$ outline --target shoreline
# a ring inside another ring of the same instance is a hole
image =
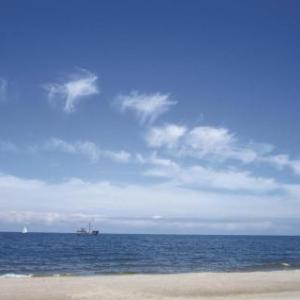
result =
[[[240,274],[255,273],[259,273],[280,272],[299,271],[300,273],[300,268],[293,268],[289,265],[280,269],[275,269],[257,268],[253,269],[251,268],[247,269],[215,271],[205,271],[207,270],[202,271],[184,272],[167,272],[163,273],[155,272],[124,272],[119,272],[87,273],[89,272],[83,273],[67,273],[69,272],[61,273],[46,273],[48,272],[38,274],[34,274],[10,273],[0,274],[0,279],[3,278],[41,278],[64,277],[99,277],[114,276],[147,275],[179,275],[202,274],[234,274],[238,273]]]
[[[125,274],[105,276],[98,275],[92,276],[35,277],[17,278],[0,278],[0,282],[1,300],[49,300],[86,299],[84,300],[109,299],[187,299],[300,299],[300,271],[296,270],[288,271],[254,272],[197,273],[165,274]]]

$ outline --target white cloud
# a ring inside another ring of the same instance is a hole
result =
[[[148,232],[157,233],[189,233],[203,234],[214,233],[225,233],[229,234],[248,233],[285,233],[291,234],[292,230],[295,225],[294,219],[291,223],[286,220],[270,219],[267,220],[259,218],[255,219],[251,218],[243,219],[219,219],[213,220],[201,218],[167,218],[157,215],[150,217],[139,218],[135,217],[128,218],[124,217],[107,217],[100,214],[86,213],[63,213],[48,211],[50,212],[22,211],[0,211],[0,225],[15,226],[16,230],[21,230],[26,223],[30,231],[42,230],[47,231],[64,230],[69,232],[74,231],[80,226],[83,226],[92,221],[94,228],[100,229],[101,232],[105,232],[129,233],[127,232],[142,233]],[[299,225],[299,222],[295,224]]]
[[[171,149],[172,147],[176,154],[191,156],[199,158],[212,158],[215,160],[224,160],[231,159],[241,161],[245,163],[253,162],[257,157],[257,151],[249,146],[243,146],[239,144],[237,139],[233,133],[230,133],[228,129],[220,127],[200,126],[188,130],[184,125],[169,124],[161,127],[153,127],[148,130],[146,137],[147,144],[151,147],[157,147],[155,148],[165,147]]]
[[[171,168],[172,169],[176,170],[179,169],[179,165],[171,159],[167,158],[160,157],[156,152],[154,152],[149,155],[146,155],[146,156],[139,153],[135,156],[135,162],[142,165],[149,165],[158,167],[162,168],[166,168],[169,172]]]
[[[146,140],[149,146],[154,147],[161,147],[165,146],[166,147],[171,148],[177,145],[179,140],[184,136],[187,130],[185,126],[178,125],[174,124],[168,124],[161,127],[153,127],[148,131],[146,136]]]
[[[8,81],[2,78],[0,78],[0,103],[6,101],[7,97],[7,91],[8,85]]]
[[[151,164],[162,167],[167,167],[173,169],[177,169],[178,167],[177,163],[169,159],[159,157],[156,153],[153,153],[148,159],[148,163]]]
[[[300,175],[300,160],[296,160],[290,159],[290,157],[288,155],[284,154],[279,154],[277,155],[271,155],[259,158],[261,162],[263,162],[271,164],[280,169],[287,168],[291,169],[295,174]]]
[[[158,215],[154,215],[153,217],[152,215],[152,219],[157,220],[163,219],[163,217]]]
[[[71,143],[70,146],[73,146],[75,150],[75,153],[78,153],[83,155],[90,159],[90,160],[95,162],[98,161],[101,155],[101,151],[97,146],[95,143],[88,141],[80,141],[75,143],[72,145]]]
[[[186,139],[186,143],[193,148],[202,151],[200,152],[208,153],[216,151],[221,151],[232,146],[235,142],[235,138],[233,134],[229,132],[226,128],[220,128],[205,126],[200,127],[196,127],[191,130],[188,134]]]
[[[0,152],[18,153],[25,154],[31,153],[32,154],[42,151],[57,151],[66,153],[74,155],[81,155],[83,156],[92,162],[98,162],[102,158],[111,160],[115,162],[126,163],[130,161],[132,157],[131,153],[123,150],[115,151],[110,150],[102,149],[96,144],[90,141],[84,141],[68,142],[59,138],[52,138],[43,143],[28,145],[24,146],[20,146],[8,141],[4,141],[0,140]]]
[[[46,212],[39,212],[27,210],[25,211],[17,211],[11,210],[13,211],[8,211],[4,213],[0,213],[0,219],[8,223],[18,223],[22,224],[33,223],[40,223],[53,224],[57,222],[63,222],[67,220],[70,222],[90,222],[91,220],[96,221],[101,221],[106,218],[99,214],[94,214],[72,213]]]
[[[290,165],[289,165],[296,174],[300,175],[300,160],[291,160],[290,163]]]
[[[120,151],[109,151],[105,150],[107,151],[102,151],[102,155],[108,158],[109,158],[114,161],[122,163],[126,163],[130,161],[131,157],[131,154],[127,152],[122,150]]]
[[[232,159],[241,161],[245,163],[253,162],[257,157],[256,151],[249,146],[243,146],[239,144],[235,135],[225,128],[219,127],[203,126],[199,126],[194,128],[188,132],[185,141],[185,151],[190,152],[194,155],[201,157],[208,156],[212,156],[216,159],[224,160],[228,159]]]
[[[41,150],[54,151],[59,151],[71,154],[78,154],[86,157],[92,162],[97,162],[101,158],[107,158],[112,160],[116,162],[125,163],[129,162],[130,158],[131,158],[131,154],[123,150],[119,151],[104,150],[98,147],[95,143],[88,141],[79,141],[71,143],[57,138],[53,138],[48,141],[41,147],[37,147]]]
[[[76,148],[74,145],[57,138],[51,138],[45,145],[45,149],[50,150],[60,150],[67,153],[76,153]]]
[[[43,224],[47,224],[52,228],[66,224],[71,224],[69,228],[74,230],[84,222],[94,220],[106,228],[106,231],[117,231],[122,232],[135,231],[190,232],[201,229],[205,230],[214,229],[217,233],[223,232],[221,224],[226,224],[229,232],[234,233],[244,226],[243,232],[251,233],[253,229],[249,224],[260,224],[270,219],[287,218],[300,218],[299,186],[298,193],[292,196],[288,193],[278,196],[268,194],[260,195],[251,195],[246,193],[236,194],[228,194],[221,192],[187,189],[170,184],[159,184],[123,185],[100,181],[91,182],[76,178],[52,184],[39,180],[32,180],[0,174],[0,222],[8,223],[14,221],[21,223],[37,223],[36,228],[41,229]]]
[[[229,192],[265,193],[274,192],[285,189],[285,186],[278,183],[272,178],[267,178],[255,176],[248,171],[230,170],[214,170],[210,168],[206,168],[201,166],[195,166],[183,168],[182,167],[172,168],[163,167],[153,168],[146,171],[144,175],[158,177],[163,177],[171,180],[173,184],[184,187],[190,187],[200,189],[223,190]]]
[[[64,105],[63,108],[66,113],[71,113],[75,111],[78,104],[81,100],[85,99],[89,96],[99,94],[99,89],[97,83],[98,77],[94,74],[89,71],[80,68],[80,71],[70,76],[70,80],[62,83],[53,83],[45,85],[45,88],[47,92],[49,101],[52,103],[56,103],[58,101],[63,101]]]
[[[186,156],[216,162],[222,162],[229,160],[240,162],[244,164],[257,163],[266,163],[274,166],[280,169],[285,168],[289,168],[296,174],[300,174],[300,160],[292,159],[287,154],[275,154],[275,146],[264,143],[253,143],[255,142],[242,143],[235,134],[231,132],[226,128],[222,127],[204,126],[200,126],[189,129],[182,125],[170,124],[159,127],[151,127],[147,132],[145,138],[148,146],[158,148],[166,148],[173,151],[173,155],[178,156]]]
[[[141,93],[134,91],[127,95],[119,95],[116,100],[116,104],[120,106],[120,111],[124,112],[129,110],[136,114],[137,117],[141,123],[149,122],[150,123],[154,121],[161,115],[165,113],[169,110],[171,106],[175,105],[177,102],[170,100],[170,95],[168,94],[155,93],[151,94]]]

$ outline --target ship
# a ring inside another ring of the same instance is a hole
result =
[[[83,227],[76,231],[76,234],[79,235],[98,235],[99,233],[99,231],[97,230],[92,230],[90,222],[88,225],[88,229],[87,229]]]

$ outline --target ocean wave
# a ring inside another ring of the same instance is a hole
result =
[[[271,263],[258,264],[250,265],[243,267],[238,268],[233,271],[238,272],[240,271],[243,272],[247,272],[266,271],[271,271],[298,270],[300,271],[300,264],[298,263],[278,262],[269,262]]]
[[[283,262],[282,261],[281,266],[287,267],[289,267],[292,266],[288,263]]]

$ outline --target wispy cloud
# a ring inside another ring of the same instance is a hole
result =
[[[123,150],[114,151],[100,148],[96,143],[89,141],[81,141],[69,142],[59,138],[54,137],[49,139],[45,142],[38,143],[32,144],[20,145],[10,142],[11,141],[0,140],[0,152],[24,154],[34,154],[38,152],[61,152],[73,155],[80,155],[86,158],[91,162],[95,163],[102,159],[106,159],[110,160],[114,162],[124,163],[128,163],[132,159],[132,155],[128,152]]]
[[[149,155],[136,154],[135,161],[136,162],[143,165],[149,165],[153,166],[164,167],[168,168],[168,171],[171,168],[177,169],[178,168],[178,164],[172,160],[171,159],[159,156],[156,152],[154,152]]]
[[[200,157],[205,157],[211,156],[215,159],[225,160],[230,159],[241,161],[247,163],[254,161],[257,157],[257,152],[249,145],[244,146],[239,143],[235,135],[226,128],[219,127],[205,126],[196,127],[189,131],[184,140],[185,147],[186,148],[182,150],[189,152],[193,155]]]
[[[280,169],[287,168],[291,169],[294,173],[300,175],[300,160],[298,159],[292,159],[286,154],[278,154],[276,155],[271,155],[259,158],[261,162],[269,163],[270,164]]]
[[[123,112],[128,111],[132,111],[136,116],[141,123],[145,123],[147,122],[151,123],[157,119],[160,116],[168,111],[170,107],[176,104],[176,102],[171,100],[169,94],[155,93],[149,94],[151,93],[141,93],[137,91],[133,91],[126,95],[119,95],[114,103],[119,106],[119,109]]]
[[[157,148],[165,147],[168,148],[172,148],[182,155],[188,155],[200,158],[207,157],[213,157],[220,160],[233,159],[245,162],[249,162],[255,160],[257,155],[256,151],[249,146],[245,147],[240,145],[235,135],[225,128],[208,126],[201,126],[190,129],[182,125],[173,124],[169,124],[161,127],[153,127],[149,129],[146,135],[146,140],[149,146]]]
[[[225,148],[231,148],[236,141],[234,135],[227,130],[229,129],[223,128],[214,127],[206,126],[199,126],[201,127],[196,127],[191,130],[188,134],[186,143],[195,149],[199,149],[205,153],[208,153],[216,151],[221,151]]]
[[[292,159],[286,154],[276,154],[274,145],[266,143],[255,143],[253,142],[243,143],[234,133],[223,127],[204,126],[200,126],[189,129],[185,126],[176,124],[170,124],[159,127],[150,127],[146,133],[145,138],[148,146],[158,149],[163,148],[173,151],[173,154],[180,156],[187,156],[203,160],[218,162],[222,162],[230,160],[240,162],[244,164],[257,163],[265,163],[276,167],[280,169],[284,168],[288,168],[297,174],[300,174],[300,160],[296,159]]]
[[[94,95],[99,94],[99,88],[97,84],[98,77],[93,73],[87,70],[83,69],[79,69],[76,73],[71,74],[69,80],[61,83],[51,83],[44,86],[47,93],[48,98],[51,103],[55,103],[58,101],[63,101],[63,110],[67,113],[71,113],[75,111],[80,101]]]
[[[114,161],[116,162],[125,163],[129,162],[131,158],[131,154],[128,152],[123,150],[119,151],[111,151],[106,150],[101,152],[101,154],[105,157],[109,158]]]
[[[7,93],[8,85],[8,81],[2,78],[0,78],[0,103],[3,102],[5,102],[7,99]]]
[[[116,162],[125,163],[129,162],[130,158],[131,158],[131,154],[123,150],[119,151],[114,151],[101,149],[99,146],[92,142],[88,141],[84,141],[68,142],[58,138],[52,138],[43,145],[38,147],[40,149],[50,151],[59,151],[71,154],[81,155],[87,158],[92,162],[96,162],[102,158],[106,158]]]
[[[155,177],[165,178],[169,180],[174,184],[182,187],[186,187],[198,189],[204,189],[224,191],[238,193],[236,192],[251,193],[262,193],[277,192],[286,188],[277,182],[272,178],[268,178],[255,176],[248,171],[232,170],[217,170],[201,166],[194,165],[190,167],[181,167],[177,166],[177,168],[164,166],[159,166],[155,168],[151,168],[145,172],[145,175]]]
[[[292,192],[290,186],[278,182],[272,177],[255,176],[252,172],[238,169],[239,168],[226,168],[218,169],[201,165],[202,164],[181,164],[171,159],[160,156],[155,152],[147,156],[138,155],[137,161],[144,165],[147,169],[142,173],[146,176],[155,177],[173,186],[196,189],[234,193],[263,194],[272,192],[281,193],[284,191]]]
[[[149,129],[146,136],[146,140],[149,146],[154,147],[162,147],[164,146],[170,148],[177,146],[178,141],[184,136],[187,130],[188,129],[184,126],[173,124],[168,124],[161,127],[153,127]]]

